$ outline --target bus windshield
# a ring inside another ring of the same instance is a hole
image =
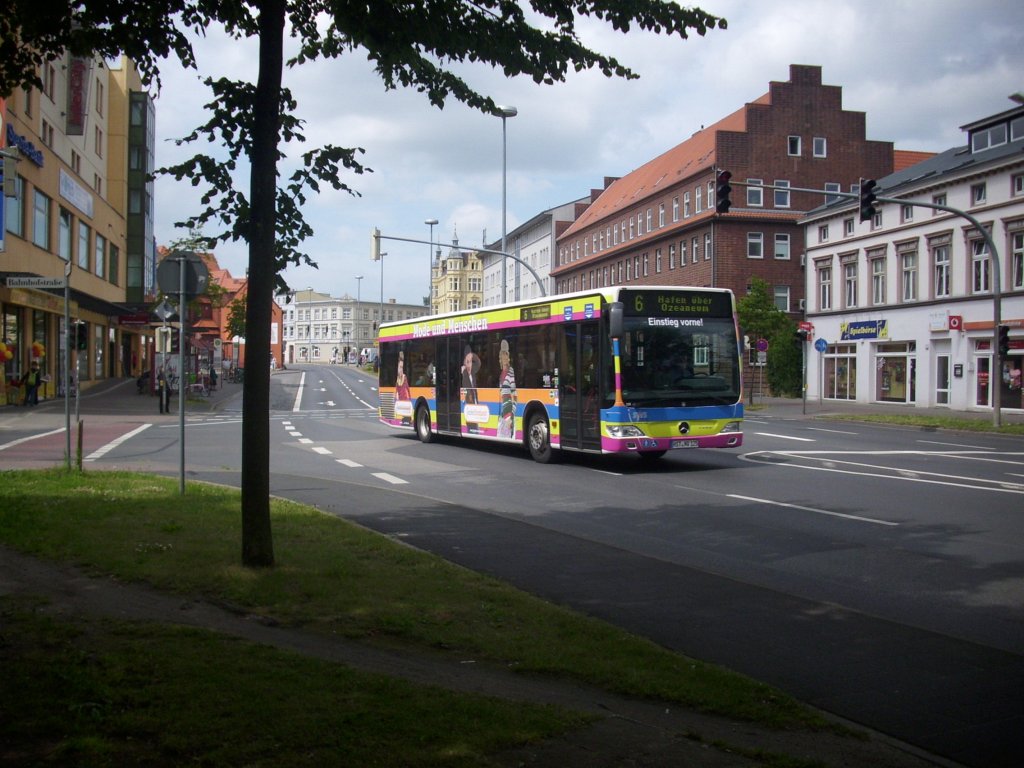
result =
[[[623,401],[628,405],[650,407],[667,407],[735,404],[741,396],[735,327],[731,318],[707,318],[699,327],[644,317],[626,317],[620,344]]]

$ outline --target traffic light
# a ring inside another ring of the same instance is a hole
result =
[[[802,349],[804,345],[809,340],[811,332],[807,329],[799,328],[794,331],[794,344],[797,348]]]
[[[83,322],[79,322],[75,327],[75,350],[84,351],[88,349],[88,342],[87,325]]]
[[[1005,325],[1000,325],[998,328],[998,347],[1000,356],[1004,358],[1008,355],[1010,349],[1009,326]]]
[[[727,213],[731,206],[730,194],[732,189],[729,183],[732,175],[729,171],[723,170],[718,172],[716,190],[716,212],[721,213]]]
[[[872,179],[861,179],[860,186],[860,221],[865,222],[871,221],[876,213],[877,197],[875,190],[877,186],[877,182]]]
[[[381,258],[380,237],[381,237],[379,228],[373,228],[371,235],[371,259],[378,262]]]

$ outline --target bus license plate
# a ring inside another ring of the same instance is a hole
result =
[[[680,439],[671,441],[671,448],[675,449],[680,448],[698,448],[698,441],[694,439]]]

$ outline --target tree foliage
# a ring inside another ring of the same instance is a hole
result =
[[[797,396],[801,390],[801,360],[799,348],[794,346],[794,333],[797,327],[792,320],[776,306],[768,283],[763,278],[751,277],[750,287],[746,295],[737,299],[737,313],[742,331],[752,342],[762,338],[768,341],[766,378],[769,388],[776,395]]]
[[[638,75],[613,57],[591,50],[581,40],[576,26],[584,19],[597,19],[622,34],[640,30],[680,37],[725,27],[725,21],[696,8],[685,8],[669,0],[429,0],[417,3],[371,0],[361,3],[333,0],[171,0],[161,3],[140,3],[135,0],[86,0],[45,10],[27,0],[12,0],[0,17],[0,95],[27,83],[39,87],[38,65],[64,52],[110,56],[123,52],[135,61],[146,81],[159,84],[159,61],[173,55],[189,68],[197,65],[189,40],[216,23],[235,39],[255,38],[260,42],[257,82],[209,77],[204,81],[213,91],[208,120],[180,142],[210,142],[227,152],[226,159],[199,151],[189,160],[161,170],[202,190],[199,210],[180,226],[213,228],[215,241],[244,240],[249,248],[246,355],[256,361],[269,359],[271,307],[275,290],[284,289],[280,271],[290,263],[310,262],[301,245],[313,233],[302,216],[302,205],[325,184],[357,194],[340,179],[342,170],[357,174],[369,171],[360,161],[364,149],[326,146],[303,153],[296,170],[280,185],[281,142],[304,143],[296,101],[282,85],[283,69],[317,59],[365,54],[388,89],[413,88],[439,108],[452,99],[489,114],[499,114],[493,99],[468,85],[453,69],[468,63],[498,68],[506,77],[527,77],[539,84],[563,82],[571,71],[596,70],[609,77],[634,78]],[[242,480],[242,562],[250,566],[270,566],[274,561],[269,515],[269,370],[249,365],[244,385]],[[299,41],[299,53],[287,63],[282,55],[285,30]],[[245,161],[250,166],[248,191],[237,188],[233,179]]]

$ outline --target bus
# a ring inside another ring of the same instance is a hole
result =
[[[540,464],[556,460],[563,451],[603,454],[633,453],[650,460],[679,449],[741,447],[742,440],[741,346],[732,291],[725,289],[655,286],[612,287],[382,324],[379,330],[379,420],[389,426],[413,431],[424,444],[443,436],[521,444]]]

